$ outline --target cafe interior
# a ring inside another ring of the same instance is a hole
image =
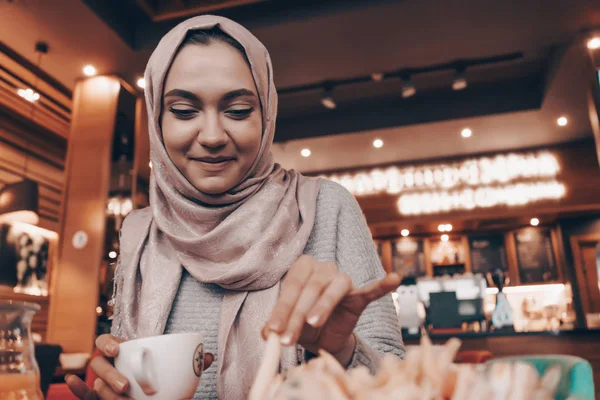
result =
[[[43,390],[48,399],[71,399],[62,382],[67,372],[85,378],[97,335],[109,332],[112,312],[113,276],[119,255],[119,228],[129,212],[149,205],[148,190],[151,174],[143,73],[148,57],[162,35],[184,18],[207,13],[228,16],[250,29],[270,50],[279,97],[279,110],[273,156],[283,167],[338,182],[355,196],[364,213],[384,270],[400,272],[404,279],[393,295],[405,346],[416,345],[425,333],[437,344],[457,336],[463,343],[459,356],[477,363],[492,358],[530,354],[565,354],[584,358],[592,367],[598,397],[600,373],[600,3],[586,0],[499,2],[386,1],[150,0],[97,1],[89,0],[0,0],[0,301],[36,303],[39,307],[30,324]]]

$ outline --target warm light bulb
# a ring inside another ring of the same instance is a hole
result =
[[[533,218],[530,220],[530,224],[533,226],[538,226],[540,222],[538,218]]]
[[[591,50],[595,50],[600,48],[600,36],[598,36],[591,38],[587,43],[587,48]]]
[[[138,87],[142,88],[143,90],[145,87],[145,81],[144,77],[142,77],[138,79],[137,82]]]
[[[103,312],[103,311],[102,307],[98,306],[96,309],[96,311],[97,315],[101,315]]]
[[[117,257],[117,253],[115,251],[111,251],[110,253],[109,251],[109,258],[111,259],[115,259]]]
[[[447,232],[451,232],[453,228],[454,227],[450,224],[446,224],[445,227],[445,231]]]
[[[92,65],[86,65],[83,69],[83,73],[87,76],[89,77],[94,76],[98,73],[97,72],[96,68]]]
[[[448,242],[449,240],[449,236],[446,234],[445,234],[441,236],[441,240],[444,242]]]
[[[568,123],[568,119],[565,117],[563,116],[557,119],[557,124],[562,127],[566,126]]]
[[[472,130],[469,128],[464,128],[461,132],[461,136],[464,138],[470,138],[472,135]]]
[[[376,148],[381,148],[383,145],[384,144],[382,140],[380,139],[375,139],[373,142],[373,146]]]
[[[310,157],[311,153],[311,150],[307,148],[303,149],[302,148],[301,155],[304,157]]]
[[[404,237],[410,236],[409,235],[410,233],[408,229],[404,229],[401,231],[401,235]]]

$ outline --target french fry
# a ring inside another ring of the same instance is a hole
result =
[[[561,378],[562,374],[562,370],[560,366],[555,365],[548,368],[545,372],[543,376],[540,381],[540,385],[546,392],[551,394],[555,393],[560,383]]]
[[[280,356],[280,343],[279,336],[272,332],[267,339],[266,349],[263,361],[258,369],[255,381],[250,391],[248,398],[250,400],[263,400],[267,394],[269,386],[274,379],[279,368]]]
[[[366,367],[360,367],[347,371],[328,353],[321,351],[318,356],[307,363],[288,370],[284,375],[277,375],[280,352],[278,337],[269,337],[265,356],[248,400],[454,400],[552,400],[561,378],[561,367],[550,367],[541,379],[533,365],[522,362],[496,362],[489,367],[466,365],[455,365],[453,361],[460,346],[460,340],[450,340],[440,349],[435,348],[428,337],[424,336],[420,347],[408,349],[404,361],[388,355],[381,360],[377,374],[373,376]]]
[[[539,379],[539,375],[536,370],[531,364],[523,362],[516,362],[513,364],[511,392],[508,400],[529,400],[538,385]]]

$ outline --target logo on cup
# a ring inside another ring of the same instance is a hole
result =
[[[203,368],[204,352],[204,348],[203,343],[199,344],[195,350],[193,360],[193,365],[194,373],[199,377],[201,376]]]

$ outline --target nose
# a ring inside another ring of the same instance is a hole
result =
[[[217,148],[225,146],[229,140],[229,137],[226,131],[219,112],[206,110],[205,113],[204,123],[200,128],[197,136],[197,140],[202,146],[210,148]]]

